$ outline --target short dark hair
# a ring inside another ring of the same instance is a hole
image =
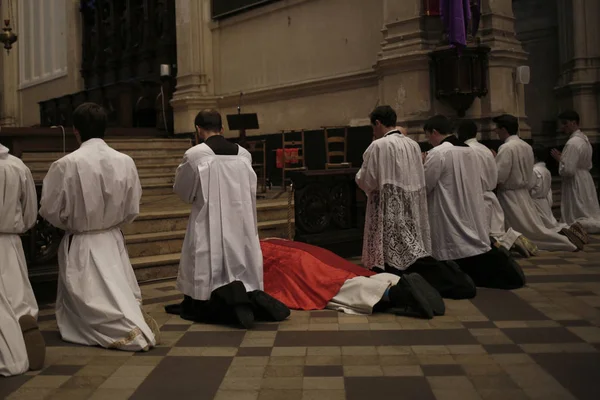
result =
[[[371,124],[374,125],[378,119],[383,126],[388,127],[395,127],[397,122],[397,115],[395,111],[388,105],[382,105],[384,106],[379,106],[374,109],[369,116]]]
[[[427,132],[433,132],[434,130],[443,135],[452,134],[453,130],[452,124],[448,118],[442,115],[436,115],[430,118],[424,123],[423,130]]]
[[[534,145],[533,147],[534,157],[537,162],[544,162],[548,159],[549,153],[548,149],[540,145]]]
[[[509,114],[503,114],[492,119],[498,128],[503,128],[511,135],[515,135],[518,133],[519,127],[518,119],[514,116]]]
[[[103,107],[94,103],[88,102],[80,105],[73,111],[73,126],[79,133],[82,142],[95,138],[103,139],[104,138],[107,125],[107,115]]]
[[[458,136],[460,140],[465,141],[469,139],[476,138],[478,130],[477,126],[474,121],[470,120],[471,119],[467,119],[459,122],[457,130]]]
[[[220,114],[217,110],[211,109],[207,109],[199,112],[195,118],[195,126],[199,127],[207,131],[212,132],[220,132],[223,127],[222,123],[222,119]]]
[[[578,125],[580,122],[580,117],[578,113],[576,111],[572,110],[565,110],[558,115],[558,119],[560,120],[567,121],[575,121]]]

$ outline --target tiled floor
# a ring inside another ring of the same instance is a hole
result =
[[[512,292],[481,289],[473,301],[447,301],[447,315],[428,321],[387,315],[351,316],[330,311],[294,312],[289,320],[279,324],[262,324],[252,331],[190,323],[166,314],[162,306],[181,299],[171,281],[142,287],[147,308],[162,326],[163,344],[147,353],[137,354],[71,345],[61,341],[51,307],[44,309],[40,318],[48,346],[46,368],[41,372],[0,380],[0,398],[17,399],[217,399],[221,400],[280,399],[350,400],[367,399],[503,399],[600,399],[600,240],[598,236],[584,253],[547,253],[522,263],[529,278],[528,287]]]

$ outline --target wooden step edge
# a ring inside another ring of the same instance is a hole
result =
[[[191,213],[191,209],[170,209],[172,210],[150,211],[141,212],[134,221],[157,219],[165,219],[174,218],[189,217],[190,213]]]
[[[125,239],[127,244],[134,244],[148,242],[163,240],[184,239],[187,230],[178,230],[176,231],[166,231],[150,233],[137,234],[133,234],[125,235]]]
[[[259,230],[264,229],[275,228],[280,226],[287,225],[288,221],[287,219],[281,219],[279,220],[275,220],[258,222],[257,226]],[[294,218],[292,218],[290,223],[294,224],[295,222]]]
[[[261,199],[261,201],[257,203],[257,211],[265,211],[269,210],[274,209],[284,208],[288,206],[288,204],[287,200],[273,201],[268,200],[270,199]],[[291,205],[294,206],[294,202],[292,201]]]
[[[130,258],[131,263],[134,269],[146,268],[150,267],[166,265],[171,265],[178,264],[182,253],[172,253],[170,254],[161,255],[138,257]]]

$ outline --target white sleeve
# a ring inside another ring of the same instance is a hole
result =
[[[427,190],[428,193],[432,191],[437,185],[442,173],[442,167],[443,159],[442,155],[438,152],[429,152],[425,161],[424,168],[425,178]]]
[[[560,176],[569,177],[574,176],[576,172],[577,166],[579,159],[579,153],[577,146],[572,144],[567,143],[563,150],[561,157],[561,160],[559,164],[559,172]]]
[[[175,181],[173,188],[174,192],[178,195],[181,200],[189,204],[194,203],[199,186],[199,179],[197,167],[194,163],[190,161],[186,155],[181,163],[178,167],[176,172]]]
[[[127,212],[125,214],[125,218],[124,223],[131,223],[139,214],[140,203],[142,194],[142,188],[137,169],[132,159],[131,162],[131,185],[128,193],[126,199]]]
[[[37,194],[33,177],[29,168],[25,167],[25,173],[22,178],[21,187],[22,191],[20,200],[23,214],[23,219],[25,227],[25,231],[31,229],[36,223],[38,212]]]
[[[67,179],[63,165],[55,161],[51,166],[46,176],[43,181],[42,194],[40,205],[40,215],[51,224],[56,227],[63,230],[68,230],[69,218],[69,200],[66,194],[66,183]]]
[[[355,178],[357,184],[367,195],[372,192],[379,189],[380,185],[379,178],[379,170],[378,172],[379,165],[378,148],[374,141],[363,154],[363,163]]]
[[[530,190],[531,197],[534,199],[539,199],[547,197],[544,191],[543,177],[541,172],[534,168],[533,173],[534,171],[533,178],[533,185],[531,189]]]
[[[504,145],[500,147],[496,157],[496,163],[498,170],[498,174],[497,185],[502,186],[507,181],[511,171],[512,163],[512,152]]]

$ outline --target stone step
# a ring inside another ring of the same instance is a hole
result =
[[[129,235],[125,236],[129,255],[132,258],[171,254],[181,252],[183,242],[186,231],[185,229],[175,231],[148,233]],[[264,221],[258,223],[259,237],[262,239],[272,237],[287,237],[287,219]]]
[[[168,156],[177,157],[181,159],[188,147],[180,149],[166,148],[147,149],[145,148],[138,148],[118,150],[122,153],[126,154],[135,159],[141,156]],[[42,152],[40,153],[23,153],[22,159],[26,164],[33,161],[55,161],[63,157],[64,153],[46,152]]]
[[[134,158],[134,161],[138,169],[145,167],[152,167],[156,168],[165,167],[170,167],[173,165],[179,165],[183,157],[183,153],[177,155],[145,156],[139,156]],[[40,159],[28,160],[24,159],[23,162],[32,170],[41,170],[48,171],[51,165],[56,159],[47,158],[49,159]]]
[[[139,174],[140,181],[143,187],[153,184],[167,184],[171,186],[171,189],[175,179],[174,171],[171,172],[164,173],[144,174]]]
[[[186,139],[162,139],[146,140],[124,139],[107,139],[107,143],[114,149],[123,152],[130,150],[142,150],[147,149],[151,150],[160,149],[168,149],[177,150],[184,152],[192,146],[191,141]]]
[[[185,231],[190,213],[190,206],[185,205],[172,209],[163,209],[148,211],[142,211],[133,223],[123,226],[122,229],[125,235],[147,234],[163,232],[181,231]],[[261,223],[268,221],[287,220],[287,201],[277,200],[272,201],[259,201],[257,204],[257,220]],[[156,196],[158,208],[165,204],[165,200],[179,202],[175,196],[166,197]],[[145,195],[142,201],[142,210],[153,205]],[[264,229],[269,229],[267,225]]]
[[[126,237],[130,258],[137,280],[141,283],[155,280],[173,278],[177,276],[179,262],[181,254],[181,245],[185,231],[171,232],[160,238],[160,235],[148,236],[139,235]],[[281,220],[277,221],[269,221],[259,223],[259,235],[261,239],[274,237],[287,238],[287,220]],[[146,252],[142,251],[138,251],[141,247],[135,247],[141,244],[144,239],[147,246],[161,249],[158,254],[150,255]],[[168,242],[165,246],[161,246],[164,242]],[[173,252],[168,252],[169,249],[173,249]],[[175,242],[180,239],[180,244]],[[152,243],[147,240],[154,240]],[[161,245],[158,244],[162,240]]]
[[[142,184],[142,190],[143,195],[148,196],[164,195],[168,195],[173,193],[173,183],[149,183],[147,184]]]

